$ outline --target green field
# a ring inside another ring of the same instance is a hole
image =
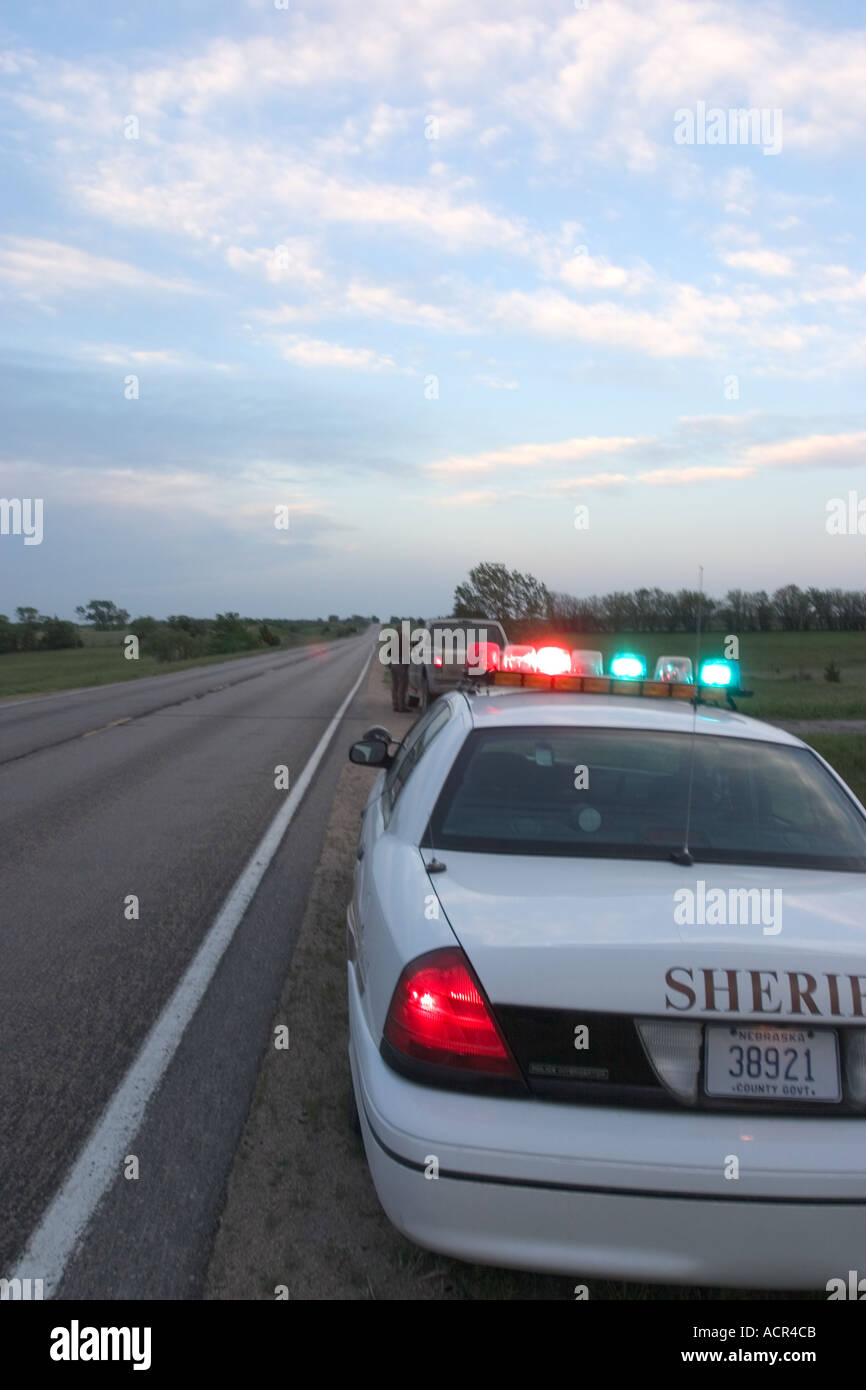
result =
[[[125,634],[123,630],[100,630],[84,625],[78,625],[78,631],[84,643],[87,648],[121,647]]]
[[[0,698],[25,695],[37,695],[55,691],[139,679],[143,677],[262,655],[269,651],[276,655],[282,650],[312,642],[333,640],[333,635],[324,629],[311,629],[299,634],[284,635],[281,648],[259,647],[250,651],[225,655],[200,656],[177,662],[159,662],[155,657],[142,654],[138,660],[126,660],[123,654],[123,631],[101,632],[82,627],[81,631],[85,644],[84,648],[55,651],[7,653],[0,656]]]

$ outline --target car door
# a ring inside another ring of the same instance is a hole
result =
[[[439,735],[455,717],[454,696],[447,696],[416,723],[388,774],[382,794],[370,812],[370,848],[364,859],[365,870],[360,911],[360,939],[359,958],[365,986],[364,1006],[373,1036],[378,1036],[405,950],[397,938],[407,929],[403,909],[408,901],[423,903],[431,888],[426,866],[415,836],[408,838],[397,826],[404,819],[398,811],[411,796],[416,777],[422,775],[426,760],[435,758]],[[441,928],[450,940],[450,930],[444,922]]]
[[[422,752],[449,717],[450,709],[445,705],[432,708],[412,726],[397,749],[393,762],[383,777],[377,777],[363,810],[357,846],[350,923],[355,935],[355,945],[364,975],[365,965],[364,939],[370,913],[369,875],[373,849],[386,828],[395,801]]]

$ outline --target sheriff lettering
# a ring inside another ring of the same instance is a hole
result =
[[[865,1019],[866,1015],[866,974],[824,973],[727,968],[711,968],[676,966],[668,969],[665,976],[666,987],[665,1008],[672,1011],[732,1014],[774,1014],[815,1017]]]

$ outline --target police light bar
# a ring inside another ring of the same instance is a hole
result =
[[[655,666],[654,677],[655,681],[671,681],[689,684],[694,684],[693,666],[690,658],[682,656],[663,655],[658,658]]]
[[[539,647],[510,645],[505,647],[499,669],[475,667],[467,688],[478,688],[481,684],[498,687],[509,686],[532,690],[603,695],[619,695],[682,699],[698,704],[722,697],[734,709],[732,693],[748,698],[753,692],[742,690],[738,662],[709,657],[700,665],[700,681],[695,683],[691,659],[680,656],[663,656],[656,661],[653,679],[646,679],[646,663],[643,657],[633,652],[618,653],[611,661],[609,676],[601,673],[601,652],[569,652],[558,646]],[[597,673],[576,672],[574,667],[583,664],[596,666]]]
[[[601,676],[603,672],[603,659],[601,651],[584,649],[577,649],[571,651],[571,674],[583,676]]]
[[[500,670],[487,675],[486,684],[495,687],[509,686],[537,690],[603,695],[612,694],[681,698],[694,701],[698,688],[693,684],[660,681],[642,680],[631,677],[618,678],[612,675],[604,676],[547,675],[541,672],[529,672],[513,670]],[[709,688],[713,695],[723,695],[727,693],[719,688]]]
[[[693,682],[660,681],[630,677],[600,676],[548,675],[543,673],[513,670],[500,670],[486,673],[478,672],[470,682],[472,687],[483,684],[495,687],[516,687],[532,690],[601,695],[616,695],[671,698],[706,703],[709,699],[722,697],[732,704],[730,687],[715,685],[697,685]],[[750,697],[753,692],[736,689],[738,697]]]

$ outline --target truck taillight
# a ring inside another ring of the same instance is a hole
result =
[[[500,669],[501,659],[501,650],[499,644],[492,642],[471,643],[467,651],[467,666],[471,669],[482,672]]]
[[[403,971],[392,998],[384,1030],[385,1041],[406,1058],[440,1066],[519,1079],[520,1072],[495,1021],[492,1011],[472,973],[462,949],[447,947],[418,958]]]

